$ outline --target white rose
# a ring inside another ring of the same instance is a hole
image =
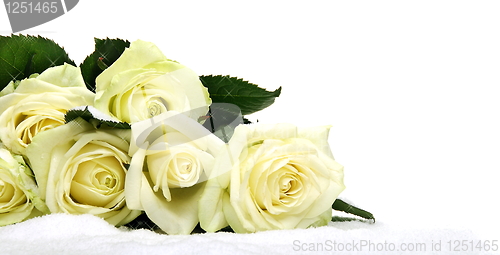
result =
[[[35,206],[35,203],[41,210],[45,209],[43,204],[38,195],[38,190],[34,179],[29,168],[26,167],[21,156],[13,155],[0,143],[0,226],[16,223],[42,214]]]
[[[212,171],[214,160],[214,156],[225,143],[194,120],[174,111],[169,111],[150,119],[132,124],[132,140],[130,154],[132,159],[127,176],[125,188],[127,203],[130,208],[145,211],[149,218],[168,234],[190,234],[198,223],[198,201],[205,185],[205,181]]]
[[[87,89],[82,78],[79,68],[67,64],[50,68],[34,78],[30,78],[23,80],[19,83],[18,87],[13,90],[14,86],[12,82],[3,92],[10,92],[0,98],[0,140],[14,153],[24,155],[26,147],[30,144],[34,136],[41,132],[64,124],[64,118],[65,114],[68,110],[77,106],[88,105],[92,105],[94,98],[94,94]]]
[[[216,159],[214,175],[221,175],[214,178],[210,178],[200,201],[200,221],[201,227],[210,232],[216,231],[229,224],[235,232],[242,233],[276,229],[291,229],[325,225],[331,220],[332,214],[331,206],[337,197],[345,188],[343,181],[343,167],[334,160],[327,142],[329,127],[303,128],[298,128],[290,124],[264,125],[240,125],[236,129],[226,148]]]
[[[96,129],[90,124],[80,118],[78,118],[66,124],[39,134],[27,148],[27,157],[36,177],[42,199],[46,201],[47,206],[52,213],[86,214],[92,214],[102,218],[114,225],[122,225],[129,222],[139,215],[140,211],[131,211],[126,205],[124,189],[125,177],[127,172],[126,165],[130,163],[130,158],[127,154],[129,147],[130,130],[118,129]]]
[[[96,78],[96,94],[95,107],[105,113],[113,116],[125,122],[132,123],[144,120],[170,110],[181,112],[196,120],[207,113],[211,101],[207,89],[203,86],[197,74],[186,67],[166,58],[160,50],[152,43],[139,40],[131,43],[130,48],[126,49],[119,58]]]

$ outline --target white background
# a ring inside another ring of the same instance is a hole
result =
[[[400,224],[449,226],[488,230],[498,230],[498,220],[489,222],[499,216],[500,126],[500,3],[496,1],[278,1],[111,1],[83,0],[66,15],[21,33],[47,37],[62,45],[78,64],[93,51],[93,38],[142,39],[156,43],[167,57],[178,61],[200,74],[227,74],[248,80],[270,90],[282,87],[282,94],[270,108],[248,117],[263,123],[291,122],[301,126],[332,125],[330,141],[336,160],[345,166],[346,191],[341,196],[374,213],[378,220]],[[0,10],[0,32],[7,36],[11,30],[5,10]]]

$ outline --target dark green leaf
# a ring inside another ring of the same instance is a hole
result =
[[[129,124],[124,122],[119,122],[108,120],[100,119],[96,117],[89,111],[89,110],[87,106],[84,110],[78,109],[73,109],[67,112],[65,116],[65,122],[67,123],[79,117],[92,124],[97,128],[102,127],[108,127],[122,129],[129,129],[131,128]]]
[[[363,222],[365,220],[361,220],[357,218],[350,217],[334,216],[333,216],[331,221],[334,222],[346,222],[355,221],[359,221]]]
[[[126,48],[130,46],[130,42],[125,40],[119,39],[101,39],[95,38],[95,51],[90,55],[86,58],[80,66],[84,80],[89,90],[95,91],[95,80],[98,75],[109,66],[113,64],[121,55]]]
[[[12,80],[21,80],[28,77],[34,73],[41,73],[50,67],[61,65],[65,63],[76,65],[68,56],[64,49],[51,40],[38,36],[10,35],[12,36],[0,36],[0,91]]]
[[[243,123],[246,124],[252,124],[252,122],[246,118],[244,116],[243,121]]]
[[[209,109],[208,117],[205,121],[203,125],[214,134],[225,142],[228,142],[232,136],[236,127],[237,126],[244,123],[244,120],[241,114],[239,107],[233,104],[223,103],[212,103]]]
[[[223,228],[216,232],[225,232],[234,233],[234,230],[229,226],[227,226]]]
[[[155,232],[161,232],[161,229],[153,222],[149,219],[146,213],[143,213],[130,222],[123,226],[133,229],[146,229]]]
[[[281,91],[281,87],[274,91],[268,91],[244,80],[228,76],[217,75],[217,76],[208,75],[199,77],[205,87],[207,87],[211,98],[214,103],[230,103],[236,105],[240,108],[243,115],[247,115],[264,109],[274,103],[276,97],[280,95]]]
[[[351,205],[347,203],[340,199],[336,199],[332,206],[332,209],[339,211],[340,211],[355,215],[368,220],[373,220],[373,222],[375,222],[375,218],[374,217],[371,213]]]

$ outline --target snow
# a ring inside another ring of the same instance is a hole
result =
[[[421,242],[426,244],[426,251],[354,251],[350,254],[489,254],[463,246],[500,240],[499,206],[500,132],[498,89],[500,64],[499,1],[479,1],[390,1],[251,1],[235,4],[231,1],[142,1],[140,5],[111,1],[85,0],[62,17],[22,33],[46,36],[63,46],[76,63],[80,63],[94,50],[94,38],[122,38],[131,41],[139,39],[155,42],[168,58],[177,60],[200,74],[226,74],[242,78],[270,90],[283,86],[283,93],[270,108],[249,116],[250,121],[266,123],[290,122],[300,125],[333,125],[330,136],[333,153],[338,161],[345,166],[346,189],[341,195],[377,217],[375,225],[356,222],[335,223],[316,229],[260,232],[253,234],[216,233],[185,236],[168,236],[147,231],[117,229],[98,218],[87,215],[49,215],[0,228],[0,254],[307,254],[336,253],[326,249],[332,240],[342,244],[361,242],[407,244]],[[0,29],[3,35],[11,34],[6,13],[0,11]],[[431,250],[437,244],[441,244],[441,251]]]
[[[20,223],[0,228],[0,248],[1,254],[17,255],[26,254],[74,254],[104,254],[108,255],[119,254],[312,254],[333,253],[335,249],[343,254],[445,254],[452,253],[449,248],[455,248],[455,240],[471,242],[483,242],[487,240],[493,240],[493,236],[486,236],[472,230],[461,228],[440,228],[432,224],[417,227],[399,226],[389,221],[372,224],[360,222],[339,222],[331,223],[327,226],[313,229],[280,230],[260,232],[252,234],[238,234],[225,232],[187,235],[165,235],[142,229],[136,230],[114,227],[98,217],[87,215],[52,214],[36,218]],[[406,247],[414,251],[402,251]],[[440,244],[440,251],[436,251],[438,244]],[[480,254],[490,254],[483,251]],[[467,250],[471,255],[471,250]]]

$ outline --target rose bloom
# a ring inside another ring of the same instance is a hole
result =
[[[129,147],[130,130],[122,129],[96,129],[80,117],[66,124],[39,134],[27,148],[27,157],[35,175],[42,197],[45,201],[51,213],[88,214],[92,214],[102,218],[114,225],[122,225],[129,222],[139,215],[140,211],[133,211],[127,208],[125,200],[124,185],[127,171],[126,165],[130,163],[130,157],[126,154]]]
[[[236,129],[226,148],[216,159],[214,174],[210,178],[200,201],[200,223],[202,228],[210,232],[217,231],[228,224],[236,233],[244,233],[276,229],[292,229],[326,225],[332,218],[332,204],[345,187],[343,181],[343,167],[334,160],[328,144],[328,135],[329,127],[299,128],[289,124],[265,125],[258,124],[254,125],[239,125]]]
[[[64,117],[66,112],[73,107],[85,105],[92,105],[94,98],[94,93],[90,92],[86,87],[80,72],[80,69],[68,64],[63,65],[50,68],[34,78],[30,78],[21,80],[16,89],[13,81],[2,91],[0,99],[0,138],[4,145],[14,153],[24,155],[26,147],[30,144],[34,136],[41,132],[64,124]]]
[[[0,226],[16,223],[37,216],[42,215],[42,212],[37,209],[35,205],[42,210],[46,209],[46,208],[38,195],[38,189],[30,169],[25,164],[21,156],[13,155],[0,143]]]
[[[150,219],[168,234],[190,234],[199,221],[198,216],[198,202],[205,185],[207,178],[211,173],[214,162],[214,156],[225,143],[194,120],[180,113],[173,111],[169,111],[151,119],[132,124],[132,141],[130,153],[132,159],[127,176],[125,188],[127,203],[130,208],[144,210]]]
[[[211,101],[207,90],[202,84],[197,74],[179,63],[167,59],[159,49],[152,43],[139,40],[133,42],[114,63],[102,72],[96,79],[96,92],[95,107],[104,113],[115,117],[127,123],[132,123],[144,120],[170,110],[181,112],[196,120],[207,113]]]

